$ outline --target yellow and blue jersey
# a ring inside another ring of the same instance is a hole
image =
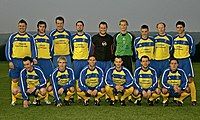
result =
[[[162,36],[158,34],[155,36],[154,35],[155,43],[155,49],[154,56],[155,60],[165,60],[170,58],[170,53],[172,49],[172,47],[173,37],[171,35],[167,34],[166,34]]]
[[[33,57],[31,58],[36,58],[37,56],[37,52],[34,39],[31,35],[27,33],[23,34],[24,35],[17,33],[13,33],[15,34],[10,35],[9,39],[6,45],[5,54],[8,61],[12,61],[12,59],[21,59],[25,57],[26,56]]]
[[[76,60],[84,60],[88,59],[88,57],[91,52],[91,36],[87,33],[82,34],[84,35],[78,35],[76,32],[73,36],[72,34],[71,45],[71,50],[73,55],[73,59]]]
[[[88,66],[87,66],[81,71],[79,81],[79,86],[82,91],[87,91],[91,89],[93,90],[95,89],[99,91],[101,91],[101,89],[104,85],[104,80],[103,82],[104,75],[103,70],[99,67],[97,66],[96,65],[94,70],[90,70]]]
[[[61,31],[63,32],[56,31],[58,30],[53,30],[50,34],[51,37],[53,42],[52,41],[53,45],[53,46],[51,50],[53,54],[53,56],[64,55],[70,55],[70,47],[71,37],[71,33],[69,31],[65,30]]]
[[[39,88],[45,87],[47,81],[41,69],[39,69],[41,68],[37,66],[33,66],[33,70],[32,71],[28,71],[24,68],[20,73],[20,87],[22,94],[22,96],[24,100],[28,100],[28,96],[26,92],[28,88],[29,89],[36,87],[34,88],[39,89],[41,89]]]
[[[51,81],[53,88],[54,94],[54,98],[57,100],[55,101],[59,101],[58,90],[62,87],[64,90],[65,91],[69,88],[73,86],[74,86],[75,83],[74,72],[71,68],[67,67],[66,68],[64,71],[61,71],[57,68],[54,70],[51,76]]]
[[[38,52],[37,58],[40,59],[50,59],[52,58],[52,54],[51,50],[52,46],[52,41],[51,39],[48,35],[44,34],[46,35],[41,35],[37,34],[35,35],[34,36],[35,41],[37,48],[37,54]]]
[[[173,56],[178,59],[181,59],[188,58],[193,55],[195,54],[195,46],[193,42],[193,38],[188,34],[186,34],[182,37],[181,37],[178,35],[177,34],[174,38],[173,45]]]
[[[135,87],[139,90],[137,91],[142,92],[142,90],[149,90],[153,91],[158,87],[157,74],[155,70],[153,68],[149,67],[148,68],[147,70],[143,70],[142,67],[140,67],[136,69],[134,73],[135,83]]]
[[[188,80],[186,75],[184,71],[183,70],[178,68],[176,71],[172,72],[170,69],[166,69],[164,72],[161,80],[162,84],[163,87],[170,90],[173,90],[173,86],[176,85],[180,87],[182,89],[180,90],[185,90],[187,86]]]
[[[148,39],[144,39],[141,37],[137,37],[134,41],[134,47],[135,51],[136,59],[141,59],[141,57],[145,55],[149,57],[151,59],[149,60],[154,59],[154,52],[155,40],[151,37],[146,38]]]
[[[106,85],[110,86],[115,88],[117,85],[123,86],[126,89],[132,86],[134,81],[134,80],[130,72],[127,68],[123,67],[122,68],[120,71],[117,71],[115,67],[112,67],[109,69],[108,70],[105,77],[105,81]]]

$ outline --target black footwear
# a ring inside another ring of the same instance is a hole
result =
[[[40,106],[41,104],[40,100],[36,100],[36,106]]]
[[[121,102],[120,100],[120,105],[122,106],[126,106],[125,101],[126,100],[122,100]]]
[[[154,106],[154,104],[152,100],[151,102],[148,98],[148,105],[150,106]]]
[[[197,102],[196,101],[192,101],[191,104],[192,106],[196,106],[197,104]]]
[[[127,100],[130,102],[128,103],[134,103],[132,100],[132,99]]]
[[[104,100],[106,101],[104,102],[108,102],[106,103],[110,102],[110,98],[108,98]]]
[[[77,101],[78,103],[82,103],[82,99],[78,99]]]
[[[112,100],[110,100],[110,106],[114,106],[115,102]]]
[[[177,101],[176,105],[178,106],[182,106],[183,103],[179,101]]]
[[[71,98],[69,99],[70,103],[75,103],[74,98]]]
[[[89,100],[85,100],[83,103],[84,106],[88,106],[89,104]]]
[[[64,100],[63,101],[64,105],[69,106],[70,105],[70,101]]]
[[[140,106],[141,106],[141,100],[135,100],[134,104]]]
[[[160,102],[160,98],[158,98],[155,100],[155,104],[158,104]]]
[[[169,101],[167,101],[164,103],[163,104],[164,107],[168,106]]]
[[[95,100],[94,103],[95,106],[100,106],[100,101],[99,100]]]

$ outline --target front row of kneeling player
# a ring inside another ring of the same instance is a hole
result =
[[[184,71],[178,68],[178,62],[175,58],[170,60],[169,68],[164,71],[161,81],[161,88],[158,88],[158,82],[156,72],[153,68],[149,67],[150,62],[148,56],[142,56],[141,61],[141,67],[137,68],[134,73],[134,78],[131,74],[126,68],[122,66],[123,61],[120,57],[116,57],[114,61],[115,66],[110,68],[104,76],[103,70],[96,65],[96,61],[95,56],[88,56],[88,65],[81,71],[79,80],[77,81],[78,85],[75,90],[75,82],[74,73],[72,69],[66,66],[66,58],[62,56],[58,58],[58,67],[54,71],[51,76],[51,85],[47,87],[47,81],[43,73],[39,67],[33,65],[33,60],[29,57],[25,57],[23,60],[24,68],[20,74],[20,88],[16,88],[13,93],[16,97],[22,94],[23,100],[23,105],[25,108],[29,106],[29,96],[34,94],[35,98],[34,104],[38,105],[40,104],[40,100],[46,98],[46,92],[53,96],[57,107],[62,106],[62,104],[68,105],[72,102],[71,99],[76,91],[78,96],[82,98],[84,105],[88,106],[90,97],[94,97],[94,101],[95,105],[100,106],[100,98],[107,94],[107,99],[109,99],[110,105],[114,105],[119,99],[120,105],[125,106],[125,102],[126,98],[131,97],[135,98],[135,104],[140,105],[142,98],[146,99],[148,104],[151,106],[154,104],[155,99],[161,95],[163,98],[163,106],[167,106],[169,101],[169,97],[173,97],[177,105],[180,106],[183,104],[183,100],[190,94],[187,85],[188,81]],[[61,94],[65,94],[64,100],[61,100]]]

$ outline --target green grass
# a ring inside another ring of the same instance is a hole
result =
[[[171,104],[167,107],[162,107],[161,103],[156,105],[152,107],[147,106],[145,102],[142,103],[142,106],[136,106],[128,102],[126,107],[122,107],[118,104],[115,106],[110,106],[102,100],[101,106],[98,107],[93,105],[92,103],[86,107],[81,104],[76,103],[70,106],[65,106],[58,108],[53,105],[49,105],[35,106],[31,105],[27,110],[22,107],[21,100],[18,100],[18,104],[14,107],[10,106],[11,97],[10,96],[10,80],[7,75],[8,67],[7,62],[0,62],[0,120],[21,119],[19,120],[27,119],[31,120],[32,119],[36,120],[51,119],[58,119],[56,120],[65,119],[83,119],[81,120],[88,119],[111,119],[111,120],[115,119],[119,120],[120,119],[130,119],[130,120],[134,119],[143,120],[147,119],[150,120],[161,119],[172,120],[176,119],[183,120],[183,119],[188,120],[200,120],[200,109],[199,105],[195,106],[196,107],[190,106],[190,98],[187,98],[182,107],[176,107]],[[199,100],[200,94],[199,95],[200,87],[200,63],[194,63],[194,67],[196,75],[195,78],[197,90],[197,96]]]

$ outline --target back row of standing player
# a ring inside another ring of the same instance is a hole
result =
[[[133,75],[132,60],[134,53],[136,58],[136,68],[140,67],[140,58],[145,55],[149,57],[151,61],[150,66],[155,69],[159,78],[163,72],[169,65],[169,58],[172,56],[179,60],[179,68],[182,68],[185,72],[188,78],[189,82],[189,87],[191,91],[191,98],[192,104],[196,105],[196,90],[193,78],[194,74],[191,61],[190,56],[194,54],[195,48],[192,37],[188,34],[185,33],[185,23],[182,21],[178,21],[176,24],[176,29],[178,34],[174,37],[172,37],[164,31],[166,27],[165,23],[161,22],[156,25],[158,32],[157,36],[151,37],[149,35],[149,29],[147,25],[142,25],[140,29],[141,35],[140,37],[135,38],[131,33],[127,31],[128,23],[125,19],[120,20],[119,25],[120,31],[112,37],[112,36],[107,33],[108,26],[106,22],[101,22],[99,25],[99,33],[91,37],[88,33],[84,32],[84,25],[83,21],[76,22],[76,28],[77,32],[71,36],[71,33],[64,28],[64,17],[57,17],[55,20],[56,29],[51,31],[49,36],[45,32],[47,25],[44,21],[39,21],[37,25],[38,30],[37,34],[32,37],[29,33],[26,32],[27,24],[26,20],[19,20],[18,27],[19,31],[11,35],[6,46],[6,57],[9,62],[9,67],[14,69],[10,69],[9,75],[12,79],[11,90],[18,85],[18,80],[20,72],[23,68],[23,64],[22,60],[25,56],[29,56],[33,58],[35,63],[39,65],[42,69],[44,73],[46,78],[49,79],[51,74],[53,70],[51,59],[53,59],[53,63],[54,67],[57,66],[57,59],[61,56],[65,56],[67,60],[67,67],[73,67],[75,75],[75,79],[79,79],[79,76],[82,69],[87,65],[87,61],[89,54],[94,54],[97,60],[97,66],[101,67],[105,74],[112,65],[111,59],[112,61],[113,56],[120,56],[124,62],[123,64]],[[16,102],[16,98],[12,96],[12,103]],[[71,62],[73,58],[73,63]]]

